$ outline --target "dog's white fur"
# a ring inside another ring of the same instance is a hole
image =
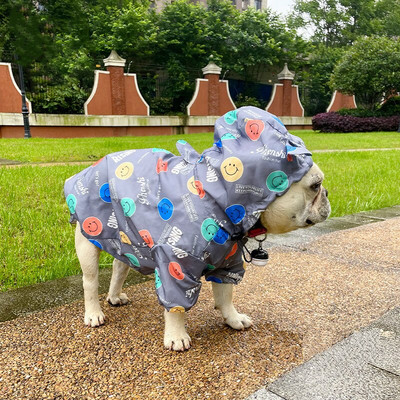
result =
[[[315,163],[306,175],[299,182],[292,184],[289,190],[283,195],[270,204],[261,216],[261,221],[269,233],[284,233],[300,228],[307,227],[324,220],[329,216],[330,208],[326,190],[322,186],[324,175]],[[86,239],[82,234],[78,223],[77,225],[75,239],[76,250],[83,274],[83,281],[85,305],[85,324],[92,327],[101,326],[105,321],[105,316],[101,309],[98,296],[98,265],[100,250]],[[226,324],[237,330],[242,330],[251,326],[253,321],[246,315],[238,313],[233,304],[233,284],[221,284],[212,282],[212,287],[216,309],[219,309]],[[190,348],[191,340],[185,329],[185,313],[173,313],[165,311],[165,323],[164,346],[170,350],[181,351]],[[114,258],[112,276],[107,301],[113,305],[122,305],[127,304],[129,300],[126,294],[122,292],[122,287],[131,267]]]

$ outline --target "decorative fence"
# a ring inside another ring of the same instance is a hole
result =
[[[85,115],[32,114],[32,104],[28,101],[32,137],[70,137],[167,135],[179,133],[191,133],[212,131],[216,119],[228,111],[236,108],[229,91],[228,81],[220,78],[221,69],[212,60],[203,70],[203,78],[197,79],[195,92],[187,108],[187,115],[182,117],[150,116],[150,109],[140,92],[135,73],[124,73],[125,61],[113,50],[109,57],[104,60],[106,71],[96,70],[93,89],[84,106]],[[311,129],[311,118],[304,118],[304,110],[299,99],[297,86],[292,84],[294,75],[286,65],[278,77],[279,83],[274,85],[269,103],[265,109],[280,117],[285,125],[292,129]],[[0,138],[23,137],[21,109],[21,92],[14,79],[11,64],[0,63]],[[350,97],[335,93],[330,112],[346,106],[355,106]]]

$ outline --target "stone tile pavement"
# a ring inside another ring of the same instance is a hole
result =
[[[193,349],[182,354],[172,354],[162,349],[162,314],[154,311],[156,302],[152,282],[145,282],[133,274],[126,290],[133,302],[124,308],[111,308],[103,305],[109,323],[98,329],[83,328],[81,277],[75,277],[0,294],[0,330],[0,399],[41,399],[49,398],[72,399],[163,399],[312,400],[400,400],[400,228],[400,207],[396,207],[332,219],[312,228],[278,236],[269,235],[270,261],[266,268],[248,267],[245,279],[237,288],[235,297],[239,310],[250,314],[256,325],[246,332],[235,332],[226,327],[212,308],[211,291],[204,283],[199,302],[189,314],[189,333],[193,339]],[[107,291],[105,283],[100,292]],[[190,379],[191,385],[184,385]]]

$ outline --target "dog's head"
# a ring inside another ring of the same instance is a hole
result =
[[[299,182],[293,183],[287,192],[273,201],[261,215],[261,221],[269,233],[285,233],[300,228],[308,227],[327,219],[331,210],[327,191],[322,185],[324,175],[317,165],[313,164],[309,171],[303,177]]]

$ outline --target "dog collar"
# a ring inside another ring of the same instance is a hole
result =
[[[262,235],[267,233],[267,229],[264,227],[259,219],[253,227],[248,231],[247,236],[247,237],[252,238],[256,237],[257,236]]]

